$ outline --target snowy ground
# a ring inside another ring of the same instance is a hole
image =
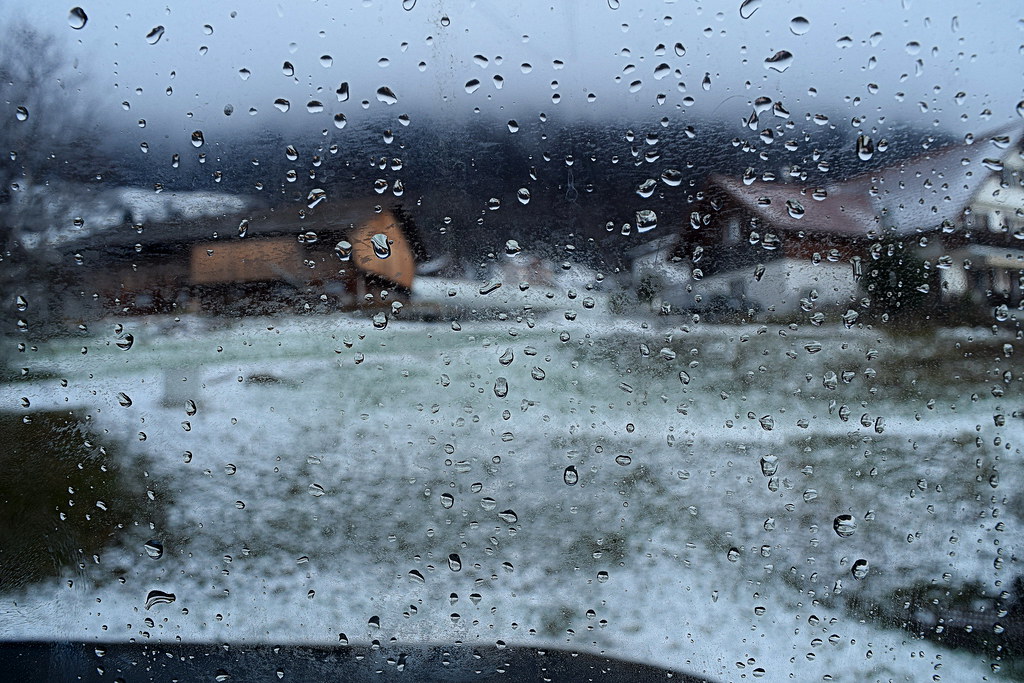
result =
[[[868,330],[821,327],[683,325],[683,319],[631,320],[581,308],[572,322],[559,313],[538,319],[430,324],[394,321],[379,330],[366,318],[120,320],[92,326],[88,336],[46,344],[22,358],[32,373],[54,377],[0,387],[2,406],[12,410],[26,397],[34,410],[76,408],[136,463],[164,519],[157,528],[133,527],[86,567],[2,596],[0,637],[337,643],[342,632],[350,640],[505,642],[585,649],[675,667],[719,679],[870,681],[998,678],[984,656],[951,650],[849,609],[847,598],[882,602],[894,589],[932,582],[957,587],[974,580],[993,594],[1021,572],[1016,560],[1021,518],[1019,379],[1004,380],[1022,343],[990,332],[948,331],[932,339],[895,340]],[[175,594],[174,603],[144,606],[151,589]],[[935,367],[935,357],[962,358],[963,373]],[[833,529],[840,515],[850,515],[856,528],[845,538]],[[165,545],[161,559],[149,558],[143,544],[152,537]],[[863,579],[852,574],[857,560],[869,562]],[[115,343],[127,332],[135,339],[128,351]]]

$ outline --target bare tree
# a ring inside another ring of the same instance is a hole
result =
[[[5,28],[0,43],[0,105],[3,123],[0,127],[0,226],[4,230],[5,245],[23,231],[35,229],[47,217],[31,199],[33,187],[54,175],[66,175],[89,150],[80,144],[87,135],[90,120],[87,99],[82,88],[85,78],[62,50],[53,36],[41,33],[25,23],[16,23]]]
[[[84,76],[60,47],[56,38],[40,32],[23,22],[5,26],[0,37],[0,251],[0,315],[3,321],[0,330],[23,337],[20,330],[44,327],[48,319],[48,268],[53,257],[44,250],[27,248],[25,237],[52,226],[60,201],[45,185],[58,176],[68,177],[73,169],[82,167],[81,160],[91,157],[90,147],[82,144],[90,129],[87,98],[83,93]],[[3,340],[0,361],[5,365],[15,340],[10,337]]]

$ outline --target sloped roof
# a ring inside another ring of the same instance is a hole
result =
[[[879,225],[866,187],[862,184],[853,185],[848,183],[824,189],[824,194],[815,192],[818,188],[802,187],[798,185],[755,181],[748,185],[739,180],[719,175],[711,177],[710,184],[720,189],[733,201],[751,213],[760,216],[776,230],[797,231],[846,235],[851,237],[864,236]]]
[[[1019,149],[1024,133],[1024,126],[1018,125],[973,138],[971,142],[940,148],[851,180],[854,183],[865,183],[869,186],[877,212],[888,210],[884,220],[886,226],[895,226],[898,233],[928,232],[940,228],[946,220],[954,224],[961,219],[964,209],[979,192],[1003,159]]]
[[[760,216],[775,229],[866,237],[874,231],[894,229],[898,235],[939,230],[945,222],[957,223],[968,205],[984,188],[1003,159],[1017,153],[1024,138],[1024,126],[1019,125],[977,137],[966,143],[943,147],[824,188],[815,188],[783,183],[754,182],[747,184],[735,178],[717,175],[710,178],[709,185],[718,188],[733,201],[751,213]]]

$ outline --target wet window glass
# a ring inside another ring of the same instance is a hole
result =
[[[0,464],[0,661],[17,679],[159,680],[361,678],[560,680],[1010,680],[1024,675],[1021,442],[1024,438],[1024,32],[1015,3],[672,1],[453,3],[436,0],[277,3],[91,2],[70,6],[14,0],[0,8]]]

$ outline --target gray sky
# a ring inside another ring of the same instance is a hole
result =
[[[973,3],[884,0],[839,2],[762,0],[748,19],[741,16],[739,2],[716,3],[622,0],[614,11],[607,0],[568,2],[464,2],[420,0],[407,12],[401,0],[371,0],[226,3],[207,0],[173,0],[163,3],[80,0],[89,22],[79,31],[69,26],[69,3],[9,0],[0,15],[5,24],[19,14],[41,30],[56,35],[89,78],[89,90],[102,117],[124,131],[137,130],[137,119],[147,119],[148,133],[240,126],[258,130],[290,125],[333,130],[333,115],[343,113],[351,122],[368,115],[360,102],[370,100],[369,112],[416,115],[426,111],[456,119],[471,116],[475,107],[496,117],[524,120],[545,111],[553,121],[609,115],[685,120],[688,114],[721,113],[738,120],[758,95],[782,101],[799,124],[807,113],[842,114],[831,122],[848,127],[853,116],[864,116],[867,126],[899,120],[936,121],[956,130],[987,130],[1018,119],[1014,105],[1024,97],[1024,5],[998,0]],[[794,56],[784,73],[767,68],[763,61],[784,49]],[[390,87],[399,101],[390,106],[376,100],[380,86]],[[340,103],[334,92],[342,81],[350,83],[351,99]],[[151,45],[146,37],[155,26],[164,26],[162,39]],[[313,99],[324,103],[323,112],[308,113],[306,104]],[[284,113],[273,105],[277,98],[288,99],[292,108]],[[285,60],[294,64],[294,76],[282,73]],[[481,86],[467,93],[465,83],[477,79]],[[224,115],[225,104],[235,108],[231,118]],[[676,42],[685,46],[685,55],[676,54]],[[707,72],[711,87],[700,85]]]

